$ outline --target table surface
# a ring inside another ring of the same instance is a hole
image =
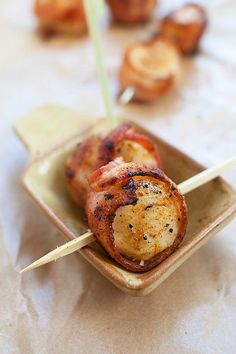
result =
[[[91,45],[86,37],[74,40],[58,39],[43,41],[34,32],[36,23],[32,13],[32,1],[0,0],[0,159],[1,163],[0,186],[0,299],[0,353],[185,353],[234,353],[236,344],[235,330],[236,326],[236,222],[234,221],[205,245],[151,294],[143,298],[134,298],[122,293],[105,279],[76,253],[57,262],[21,276],[18,271],[24,266],[64,242],[63,238],[34,205],[21,189],[20,178],[28,159],[27,153],[12,131],[12,123],[38,106],[49,103],[64,105],[77,110],[80,114],[105,115]],[[236,58],[236,3],[232,0],[212,0],[207,2],[210,18],[210,25],[198,55],[182,61],[183,75],[180,83],[169,96],[152,105],[131,104],[124,108],[116,106],[117,112],[136,118],[144,125],[206,166],[211,166],[234,155],[236,150],[236,93],[235,86]],[[113,96],[117,94],[117,74],[123,50],[129,43],[147,38],[153,28],[151,24],[130,29],[111,26],[103,33],[106,60]],[[162,15],[181,1],[161,1],[156,13]],[[223,176],[236,187],[236,170],[224,174]]]

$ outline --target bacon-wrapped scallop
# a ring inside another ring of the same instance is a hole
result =
[[[122,91],[128,87],[132,87],[134,90],[134,99],[141,101],[153,101],[168,93],[175,84],[180,74],[180,55],[175,45],[168,39],[162,36],[159,36],[146,43],[134,44],[128,47],[124,55],[123,62],[120,69],[119,78]]]
[[[88,192],[89,188],[87,179],[90,174],[97,168],[102,167],[99,163],[99,147],[101,143],[102,139],[100,136],[91,136],[77,146],[73,154],[69,156],[66,162],[65,176],[66,186],[72,200],[82,207],[85,205]]]
[[[150,138],[146,135],[138,131],[137,128],[129,124],[122,124],[117,128],[110,132],[103,140],[100,149],[100,166],[104,165],[118,157],[122,157],[125,162],[138,162],[150,167],[157,167],[162,168],[161,160],[156,146]]]
[[[183,6],[177,10],[173,11],[162,20],[160,29],[160,33],[164,35],[173,40],[183,54],[190,54],[194,53],[197,49],[201,38],[206,28],[207,24],[207,17],[206,10],[201,6],[197,4],[191,3]]]
[[[150,18],[156,5],[157,1],[155,0],[107,0],[111,10],[114,19],[119,22],[129,24],[133,24],[145,22]]]
[[[40,29],[42,33],[59,33],[69,35],[79,35],[85,32],[87,28],[86,22],[86,18],[83,5],[83,0],[35,0],[35,13],[39,20]]]
[[[125,162],[138,161],[143,164],[150,167],[161,167],[161,160],[156,146],[149,137],[139,132],[135,127],[128,124],[123,124],[108,134],[104,139],[99,136],[92,136],[87,139],[76,147],[76,149],[66,162],[66,185],[71,198],[78,204],[83,207],[84,207],[89,189],[88,178],[93,171],[109,162],[115,158],[121,156]]]
[[[183,239],[186,231],[187,219],[187,210],[184,197],[179,192],[175,184],[159,169],[155,169],[134,163],[125,163],[118,159],[95,171],[89,178],[90,190],[87,201],[87,214],[89,226],[98,241],[111,257],[128,270],[135,272],[141,272],[148,271],[168,257],[179,245]]]

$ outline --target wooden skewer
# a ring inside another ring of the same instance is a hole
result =
[[[92,233],[89,231],[83,235],[55,249],[36,261],[20,271],[22,273],[34,269],[72,253],[96,240]],[[219,176],[223,172],[235,166],[236,166],[236,156],[212,168],[207,169],[204,171],[179,184],[178,188],[183,195],[201,186]]]
[[[20,273],[26,272],[35,268],[37,268],[54,260],[55,261],[58,259],[70,254],[96,240],[95,239],[94,235],[89,231],[84,234],[73,240],[68,242],[48,253],[25,268],[20,271]]]
[[[121,94],[119,98],[119,100],[120,104],[125,105],[129,103],[133,98],[135,93],[135,91],[134,87],[130,87],[132,86],[128,87],[121,93]]]
[[[236,166],[236,156],[235,156],[227,160],[226,160],[226,161],[211,168],[209,168],[192,177],[185,181],[179,184],[178,187],[179,190],[183,195],[201,186],[219,176],[219,175],[227,170]]]

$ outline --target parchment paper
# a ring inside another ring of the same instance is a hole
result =
[[[34,32],[35,24],[31,9],[32,1],[0,0],[0,225],[0,353],[169,353],[236,353],[236,222],[234,221],[203,247],[151,294],[143,298],[134,298],[123,294],[105,279],[76,253],[68,257],[22,276],[18,273],[20,269],[64,241],[62,237],[34,205],[30,199],[22,190],[19,180],[27,161],[27,153],[10,129],[14,121],[37,106],[48,103],[58,103],[88,114],[99,115],[104,114],[91,47],[87,39],[41,41]],[[203,2],[209,8],[210,26],[198,56],[183,60],[184,73],[181,84],[166,98],[151,106],[131,104],[126,109],[116,109],[138,119],[154,131],[202,163],[211,166],[235,154],[236,150],[236,90],[235,84],[236,62],[236,4],[234,0],[211,1]],[[106,61],[112,85],[113,96],[117,93],[116,77],[123,49],[130,43],[148,36],[151,25],[132,29],[113,27],[103,34],[107,54]],[[163,14],[181,1],[163,1],[156,13]],[[236,170],[225,174],[226,179],[236,185]]]

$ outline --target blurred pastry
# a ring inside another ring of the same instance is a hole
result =
[[[201,6],[197,4],[191,4],[185,5],[178,9],[172,12],[163,19],[161,23],[160,29],[160,33],[164,35],[173,40],[183,54],[190,54],[194,53],[197,49],[201,38],[206,28],[207,24],[207,14],[205,9]]]
[[[57,33],[69,35],[79,35],[85,32],[87,28],[86,23],[86,19],[83,4],[83,0],[36,0],[34,9],[39,21],[39,27],[42,33]]]
[[[125,52],[119,75],[121,89],[124,90],[128,87],[132,87],[134,90],[134,99],[141,101],[153,101],[167,94],[175,84],[180,74],[180,55],[175,45],[168,39],[163,36],[159,36],[146,43],[134,44],[128,47]]]
[[[153,12],[157,2],[156,0],[106,0],[109,5],[114,19],[119,22],[129,24],[141,23],[147,21],[151,16]]]

